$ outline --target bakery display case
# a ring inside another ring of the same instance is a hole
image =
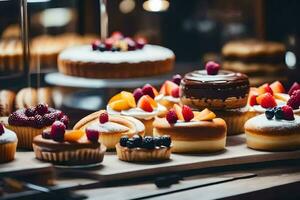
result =
[[[299,33],[297,21],[299,1],[291,2],[262,0],[250,1],[192,0],[188,2],[176,0],[92,0],[88,1],[74,0],[0,0],[0,195],[0,199],[122,199],[141,199],[154,198],[177,199],[193,199],[197,196],[202,199],[271,199],[275,198],[298,199],[300,195],[298,190],[300,175],[300,84],[298,40]]]

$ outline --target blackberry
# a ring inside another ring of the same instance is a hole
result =
[[[135,135],[132,137],[134,144],[134,146],[137,147],[141,147],[143,140],[143,138],[139,135]]]
[[[274,116],[275,112],[274,113],[274,109],[268,109],[265,111],[265,115],[267,119],[271,120]]]
[[[126,147],[126,144],[128,140],[129,139],[127,135],[126,136],[122,136],[120,139],[120,144],[122,147]]]
[[[146,136],[143,141],[142,146],[143,148],[150,149],[154,149],[155,147],[155,143],[153,137],[149,136]]]
[[[281,108],[280,107],[276,107],[274,113],[276,119],[283,119],[284,118],[284,114]]]
[[[134,142],[132,138],[131,138],[127,140],[126,145],[127,148],[135,148]]]
[[[165,135],[161,137],[162,143],[163,146],[170,147],[171,143],[171,139],[169,135]]]
[[[155,145],[159,147],[162,146],[162,141],[161,137],[154,137],[154,139]]]

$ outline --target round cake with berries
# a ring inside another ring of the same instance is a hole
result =
[[[8,162],[13,160],[14,159],[18,141],[16,134],[12,131],[7,129],[0,123],[0,163]]]
[[[99,141],[103,144],[110,150],[115,149],[115,145],[119,142],[120,137],[124,135],[131,137],[136,134],[145,135],[145,127],[142,122],[132,117],[124,116],[112,115],[103,110],[96,112],[91,114],[85,117],[75,124],[74,129],[81,130],[87,130],[91,132],[95,132],[100,133]]]
[[[91,78],[127,78],[148,76],[157,75],[170,72],[173,68],[175,57],[174,53],[169,49],[159,46],[146,44],[145,39],[139,38],[135,40],[128,37],[124,37],[121,33],[117,32],[112,34],[112,36],[103,41],[98,40],[89,45],[73,47],[65,50],[61,52],[58,58],[58,67],[60,72],[67,75]]]
[[[157,117],[154,121],[153,125],[154,127],[154,136],[170,135],[172,137],[173,145],[172,152],[181,153],[200,153],[215,152],[223,150],[225,148],[226,140],[226,132],[227,128],[224,120],[220,118],[216,118],[216,116],[211,110],[205,109],[200,112],[196,111],[192,111],[191,108],[185,105],[181,107],[175,103],[174,108],[169,110],[165,118],[161,118]]]
[[[166,135],[158,137],[147,136],[143,137],[139,135],[135,135],[131,138],[128,138],[128,136],[124,136],[120,138],[120,142],[116,145],[116,149],[118,157],[121,160],[129,162],[150,162],[161,161],[170,159],[171,149],[171,140],[170,136]]]
[[[296,115],[294,117],[293,109],[289,106],[284,106],[280,107],[276,107],[271,109],[267,109],[265,113],[257,116],[248,120],[245,124],[245,130],[247,142],[247,146],[253,149],[269,151],[279,151],[300,149],[300,117]]]
[[[34,137],[41,134],[43,130],[51,126],[54,121],[58,120],[62,122],[68,127],[69,120],[68,116],[64,115],[62,111],[54,109],[50,107],[46,104],[39,104],[35,107],[32,107],[24,109],[20,109],[12,113],[5,122],[5,126],[16,133],[19,141],[18,144],[18,148],[32,149],[32,142]]]
[[[42,134],[37,136],[33,140],[33,149],[35,153],[36,158],[40,160],[57,164],[70,165],[82,165],[98,163],[102,162],[106,148],[104,145],[98,142],[99,136],[99,132],[92,131],[86,130],[66,130],[66,126],[61,121],[55,121],[50,128],[44,130]]]

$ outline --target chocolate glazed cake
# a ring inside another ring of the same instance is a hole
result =
[[[181,83],[181,100],[183,104],[188,105],[197,109],[201,109],[208,108],[215,110],[240,108],[246,106],[250,86],[248,78],[245,74],[231,72],[231,71],[220,70],[217,75],[208,75],[206,70],[198,70],[186,74]]]

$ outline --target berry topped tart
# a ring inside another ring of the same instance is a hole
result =
[[[154,130],[154,136],[158,136],[169,135],[172,137],[172,152],[183,153],[200,153],[215,152],[223,150],[225,148],[226,138],[226,133],[227,129],[226,124],[224,120],[220,118],[216,118],[216,115],[211,111],[207,109],[202,110],[201,112],[197,111],[192,111],[190,107],[185,105],[181,108],[179,105],[175,104],[173,108],[168,111],[166,117],[162,118],[156,117],[153,124]]]
[[[43,130],[51,126],[54,121],[58,120],[65,124],[67,127],[69,123],[69,118],[61,111],[50,107],[46,104],[39,104],[35,107],[32,107],[24,109],[20,109],[12,113],[5,122],[5,126],[16,133],[19,141],[18,144],[18,148],[32,149],[32,141],[34,137],[41,134]]]
[[[145,134],[151,136],[153,135],[153,126],[152,124],[155,116],[161,116],[165,115],[166,111],[167,111],[165,107],[156,102],[154,99],[158,94],[155,88],[148,84],[146,84],[143,88],[139,88],[135,89],[133,93],[128,92],[124,91],[112,97],[109,101],[107,107],[107,112],[110,114],[117,114],[125,116],[130,116],[139,119],[145,126]]]
[[[294,115],[293,108],[287,105],[283,105],[285,106],[270,108],[266,109],[265,114],[262,114],[248,120],[245,124],[245,130],[247,142],[247,146],[250,148],[259,150],[272,151],[291,150],[300,149],[300,116]]]
[[[150,162],[161,161],[170,159],[171,149],[171,140],[170,136],[166,135],[159,137],[146,136],[143,138],[142,136],[138,135],[134,135],[131,139],[126,136],[121,137],[119,142],[116,146],[116,148],[117,154],[120,160],[131,162]]]
[[[180,99],[179,97],[180,93],[180,89],[179,86],[182,78],[181,75],[177,74],[173,76],[172,80],[169,80],[165,81],[160,90],[158,95],[155,98],[156,101],[167,108],[168,109],[172,108],[174,104],[178,104],[180,103]]]
[[[213,61],[208,61],[205,66],[205,70],[196,70],[185,75],[180,84],[181,90],[180,100],[183,105],[187,105],[195,109],[201,110],[207,108],[215,112],[217,116],[225,120],[227,125],[228,130],[227,131],[229,135],[239,134],[244,132],[244,123],[255,114],[250,112],[247,106],[248,95],[250,87],[248,77],[244,74],[224,70],[220,70],[221,66],[220,64]]]
[[[81,130],[85,131],[90,132],[100,133],[99,141],[107,147],[107,149],[115,149],[115,145],[119,142],[120,137],[125,135],[126,136],[131,137],[136,134],[145,135],[145,128],[142,122],[132,117],[116,115],[109,114],[104,110],[102,110],[91,114],[85,117],[75,124],[74,129],[77,130]]]
[[[286,105],[290,106],[295,114],[300,114],[300,84],[296,82],[295,82],[289,90],[287,94],[285,91],[286,91],[284,87],[281,82],[277,81],[276,81],[271,84],[266,83],[261,86],[257,88],[251,87],[250,92],[248,103],[250,107],[251,105],[251,111],[253,111],[257,113],[257,114],[261,114],[265,112],[267,108],[272,108],[276,106],[282,106]]]
[[[88,130],[66,130],[66,126],[60,121],[55,121],[50,128],[44,130],[42,134],[35,137],[33,141],[33,148],[37,159],[44,161],[53,163],[57,164],[74,165],[81,165],[98,163],[102,162],[106,148],[103,144],[99,143],[99,132],[92,131]]]
[[[172,70],[175,58],[174,54],[170,49],[155,45],[149,45],[144,38],[138,38],[134,39],[129,37],[125,37],[119,32],[114,32],[111,36],[103,41],[99,40],[94,41],[91,45],[80,46],[69,48],[60,53],[58,59],[58,66],[60,72],[67,75],[84,77],[89,78],[127,78],[149,76],[166,73]]]
[[[16,134],[12,131],[7,129],[0,123],[0,163],[8,162],[14,160],[16,150],[18,141]]]

